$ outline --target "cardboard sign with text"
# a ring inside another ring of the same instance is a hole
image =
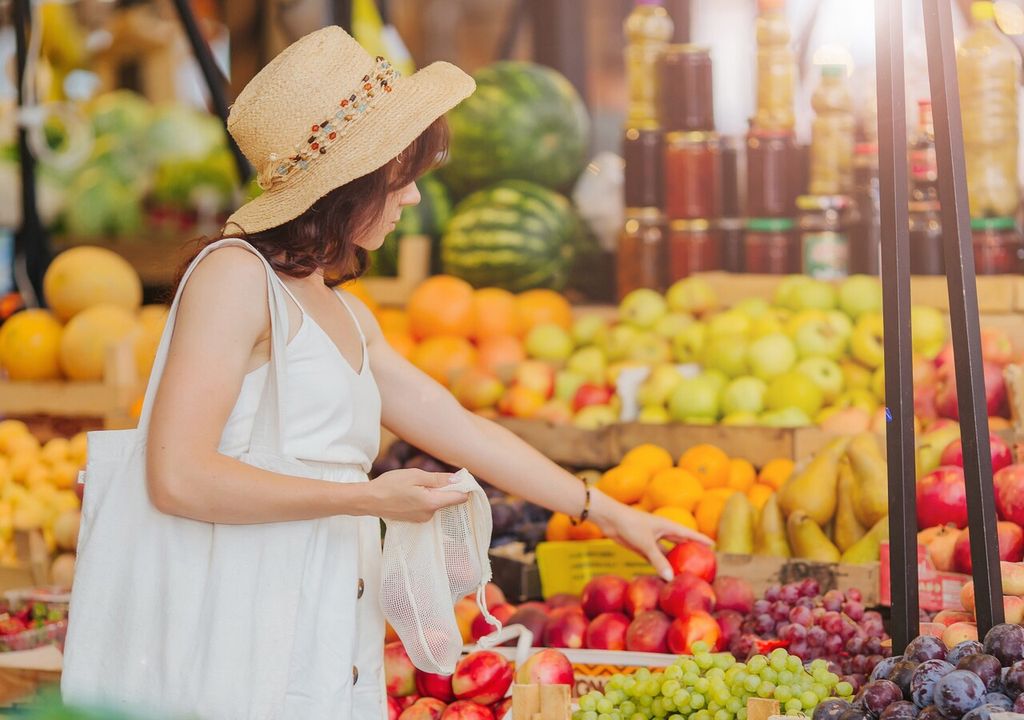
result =
[[[919,607],[924,610],[935,611],[946,609],[961,610],[960,594],[964,584],[970,580],[970,576],[937,570],[927,556],[925,547],[918,545]],[[880,548],[880,604],[890,607],[892,603],[889,560],[890,556],[889,543],[883,543]]]

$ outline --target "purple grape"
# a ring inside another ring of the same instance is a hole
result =
[[[910,690],[911,700],[919,707],[924,707],[933,703],[933,694],[935,685],[941,678],[955,670],[953,666],[943,660],[929,659],[920,663],[914,671],[910,683]]]
[[[788,616],[790,622],[807,627],[811,627],[813,624],[813,617],[809,608],[798,606],[791,609]]]
[[[860,590],[856,588],[851,588],[845,592],[845,599],[856,602],[862,602],[863,598],[862,594]]]
[[[790,583],[783,586],[780,592],[779,599],[788,605],[795,603],[801,596],[800,585],[797,583]]]
[[[731,651],[736,658],[742,660],[746,658],[755,652],[757,642],[758,638],[754,635],[745,633],[738,638],[733,644]]]
[[[911,700],[911,681],[917,665],[911,661],[901,660],[893,666],[886,678],[900,687],[903,694],[904,699]]]
[[[957,665],[957,669],[971,672],[979,677],[989,692],[996,691],[1002,684],[1001,665],[995,657],[985,654],[974,654],[963,658]]]
[[[851,677],[851,683],[858,692],[868,681],[866,674],[862,673],[854,673]]]
[[[825,640],[824,649],[827,654],[832,657],[836,656],[841,652],[843,645],[842,638],[836,635],[828,635]]]
[[[802,596],[809,598],[814,598],[820,594],[820,585],[818,581],[812,578],[807,578],[800,582],[800,591]]]
[[[865,652],[871,655],[876,655],[881,653],[882,646],[880,638],[874,637],[868,637],[865,642]]]
[[[986,633],[983,643],[986,653],[995,656],[1004,667],[1024,659],[1024,627],[1017,625],[1004,623],[995,626]]]
[[[832,611],[827,611],[820,619],[818,624],[830,634],[839,636],[843,628],[843,621],[841,616],[838,612]]]
[[[792,642],[788,649],[789,653],[803,659],[808,655],[809,648],[805,640],[802,639]]]
[[[866,710],[876,717],[890,705],[902,700],[902,692],[896,684],[884,679],[867,682],[858,694]]]
[[[807,632],[807,642],[812,647],[823,647],[825,640],[829,637],[825,630],[819,627],[811,627]]]
[[[879,654],[868,656],[867,661],[867,671],[869,674],[874,671],[874,668],[885,659]]]
[[[944,717],[935,705],[928,705],[920,710],[918,716],[918,720],[946,720]]]
[[[1015,699],[1012,707],[1012,711],[1016,713],[1024,713],[1024,693]]]
[[[772,617],[777,621],[783,621],[788,619],[791,609],[789,604],[781,600],[773,603],[770,612]]]
[[[922,663],[927,660],[944,660],[946,657],[946,647],[938,637],[924,635],[917,637],[909,643],[905,649],[904,654],[905,658],[915,662]]]
[[[815,708],[812,716],[812,720],[838,720],[843,713],[851,709],[850,703],[844,700],[837,698],[828,698],[818,704]]]
[[[765,614],[760,614],[755,619],[755,633],[763,637],[767,636],[773,632],[775,628],[775,620],[771,615]]]
[[[770,612],[771,602],[763,599],[755,601],[752,607],[752,615],[758,615],[768,613]]]
[[[863,622],[873,622],[883,623],[883,619],[881,614],[876,611],[866,611],[863,618]]]
[[[854,636],[849,639],[846,645],[846,649],[851,655],[858,656],[864,651],[865,639],[859,636]]]
[[[874,668],[870,676],[870,680],[887,679],[896,664],[902,660],[902,656],[898,656],[880,661]]]
[[[805,597],[800,597],[795,604],[796,607],[804,607],[808,609],[813,611],[815,607],[815,600],[811,598]]]
[[[765,589],[764,595],[764,599],[770,603],[778,600],[780,596],[781,591],[781,587],[778,585],[772,585]]]
[[[1008,708],[1004,708],[1000,705],[986,703],[977,707],[962,716],[964,720],[990,720],[993,713],[1004,713],[1009,711]]]
[[[946,660],[952,664],[958,666],[961,660],[970,655],[980,654],[984,653],[984,647],[980,642],[973,640],[965,640],[955,646],[948,652]]]
[[[861,655],[852,657],[851,666],[855,674],[866,674],[867,670],[866,666],[867,660],[865,656]]]
[[[837,612],[841,610],[845,598],[842,592],[836,590],[832,590],[824,594],[822,601],[823,606],[827,611]]]
[[[985,704],[996,706],[1008,711],[1013,707],[1013,702],[1009,697],[1002,693],[994,692],[988,692],[985,697]]]
[[[819,607],[813,607],[812,610],[812,616],[816,624],[818,624],[821,618],[825,616],[826,612],[825,608]]]
[[[863,605],[859,602],[853,601],[848,601],[842,605],[842,611],[851,619],[855,621],[859,621],[863,618],[865,610]]]
[[[880,720],[912,720],[918,716],[918,709],[913,703],[903,700],[899,700],[886,707],[879,716]]]
[[[933,692],[934,702],[938,709],[948,718],[954,719],[959,718],[984,703],[985,686],[981,679],[972,672],[965,670],[954,670],[938,680],[934,686]]]
[[[1006,669],[1001,679],[1003,688],[1006,694],[1012,698],[1017,698],[1024,693],[1024,661],[1018,661]]]

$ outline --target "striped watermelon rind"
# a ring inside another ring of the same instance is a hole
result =
[[[443,178],[456,195],[461,196],[505,179],[524,179],[556,190],[565,190],[575,181],[585,164],[589,145],[590,119],[585,105],[574,87],[563,75],[549,68],[526,62],[505,61],[492,64],[474,74],[477,90],[447,115],[451,131],[450,161],[441,171]]]
[[[565,196],[529,181],[507,180],[472,194],[457,205],[440,244],[443,272],[462,278],[475,287],[500,287],[515,292],[541,287],[560,289],[565,286],[575,251],[575,242],[580,226],[575,210]]]
[[[381,248],[371,255],[371,275],[393,276],[397,274],[398,251],[400,238],[407,235],[425,235],[434,240],[433,247],[437,248],[438,242],[446,227],[452,212],[452,205],[448,190],[432,171],[417,179],[417,185],[422,198],[418,205],[404,208],[395,229],[386,238]]]

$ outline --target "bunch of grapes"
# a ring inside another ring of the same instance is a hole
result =
[[[747,720],[747,700],[755,697],[778,700],[789,714],[812,711],[822,701],[831,697],[850,699],[854,688],[828,669],[828,664],[820,659],[805,665],[801,659],[778,647],[768,655],[755,655],[745,662],[737,662],[731,653],[710,653],[706,643],[694,643],[694,655],[681,657],[663,671],[653,672],[643,668],[631,676],[616,675],[610,680],[603,694],[595,691],[581,697],[573,720],[646,720],[667,718],[673,720]]]
[[[887,638],[881,614],[865,610],[860,592],[855,589],[844,592],[833,590],[821,595],[819,583],[811,578],[801,581],[768,588],[763,599],[755,602],[751,615],[741,624],[740,633],[731,643],[730,649],[737,657],[745,657],[758,650],[761,641],[778,639],[786,643],[788,651],[806,661],[821,659],[828,661],[830,670],[858,689],[877,664],[891,653],[882,643]]]

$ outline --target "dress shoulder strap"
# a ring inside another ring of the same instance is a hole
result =
[[[340,289],[335,289],[335,293],[351,317],[359,334],[362,343],[365,348],[366,342],[366,338],[360,322],[356,314],[349,303],[345,298],[343,293]]]

